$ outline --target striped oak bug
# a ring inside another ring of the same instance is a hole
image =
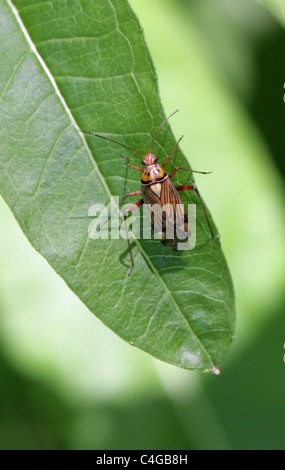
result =
[[[157,232],[155,225],[155,220],[161,221],[157,226],[162,228],[159,234],[160,241],[174,250],[177,250],[178,242],[182,240],[177,237],[176,229],[173,238],[166,239],[166,226],[169,221],[175,228],[180,227],[180,233],[183,232],[185,236],[189,231],[187,214],[178,193],[179,191],[190,190],[194,190],[200,200],[211,235],[216,242],[220,244],[220,242],[215,236],[212,229],[204,202],[196,186],[194,185],[183,185],[175,187],[171,180],[178,170],[188,171],[194,173],[207,174],[211,172],[198,171],[177,166],[169,175],[165,173],[164,168],[170,161],[174,155],[183,136],[176,142],[175,146],[170,155],[161,166],[157,161],[157,157],[154,154],[154,145],[156,136],[171,116],[172,116],[179,110],[176,110],[165,119],[152,138],[152,152],[147,152],[143,155],[128,146],[99,134],[83,131],[82,132],[104,139],[126,148],[132,152],[142,157],[142,163],[146,168],[142,168],[129,163],[129,158],[125,155],[121,154],[122,157],[126,158],[126,166],[142,173],[141,184],[141,190],[131,192],[125,195],[122,202],[127,198],[133,196],[142,195],[142,198],[131,205],[124,213],[124,219],[126,226],[127,241],[131,260],[131,267],[128,274],[130,275],[134,265],[130,241],[128,235],[127,218],[128,214],[143,204],[150,208],[149,212],[152,228]],[[156,206],[163,208],[163,212],[159,215],[152,209]],[[157,219],[154,215],[158,215]]]

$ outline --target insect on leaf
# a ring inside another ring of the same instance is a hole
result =
[[[32,245],[39,251],[73,291],[97,317],[123,339],[162,360],[187,369],[206,371],[216,371],[232,339],[234,324],[234,303],[232,282],[222,249],[210,236],[201,205],[195,195],[183,194],[183,203],[197,203],[197,244],[193,251],[175,252],[155,240],[138,240],[131,242],[135,264],[132,275],[128,276],[130,263],[126,241],[122,239],[94,240],[88,236],[88,210],[94,203],[108,205],[112,196],[124,196],[127,192],[139,190],[141,174],[126,167],[116,144],[79,133],[78,129],[94,130],[135,149],[142,154],[151,150],[151,138],[165,117],[159,98],[155,71],[138,21],[126,0],[94,0],[68,1],[0,0],[0,94],[1,98],[0,129],[0,191]],[[176,143],[168,123],[157,137],[156,152],[162,163]],[[179,149],[174,162],[165,167],[169,173],[175,166],[190,167]],[[193,178],[187,173],[180,176],[176,174],[174,184],[193,184]],[[137,165],[141,161],[130,153]],[[211,225],[217,230],[211,218]]]

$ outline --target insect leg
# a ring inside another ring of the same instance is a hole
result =
[[[127,159],[126,163],[126,167],[127,166],[141,172],[144,172],[144,169],[133,165],[129,163],[129,157],[124,155],[125,154],[121,154],[121,156]]]
[[[170,180],[174,175],[175,175],[178,170],[182,170],[187,171],[194,173],[205,174],[209,174],[212,172],[206,172],[194,170],[186,168],[178,167],[176,167],[169,175]]]
[[[221,243],[215,236],[212,229],[208,216],[207,212],[206,207],[202,198],[196,186],[192,185],[183,185],[176,187],[177,192],[178,191],[189,190],[194,190],[199,198],[201,204],[205,215],[206,220],[210,230],[212,236],[216,242],[220,244]]]
[[[142,193],[142,191],[140,190],[132,192],[131,192],[125,195],[123,198],[122,202],[128,197],[134,196],[137,195],[141,195]]]
[[[142,191],[140,190],[132,192],[131,192],[125,195],[122,200],[120,206],[122,205],[122,204],[128,196],[129,197],[139,195],[143,194],[142,193]],[[118,209],[115,209],[108,218],[108,220],[103,223],[102,226],[103,227],[112,217],[117,210]],[[70,217],[70,219],[86,219],[86,216],[81,216],[83,217]]]
[[[170,155],[166,160],[161,166],[161,168],[164,168],[169,162],[172,158],[179,144],[183,137],[184,136],[181,136],[178,141],[177,141],[173,150]]]
[[[130,242],[128,235],[127,216],[128,213],[131,212],[143,204],[143,199],[139,200],[130,206],[124,213],[124,218],[126,230],[126,234],[128,245],[131,261],[132,264],[130,269],[128,273],[128,275],[130,275],[134,266],[134,264],[131,247]],[[130,193],[126,196],[126,197],[130,195],[135,195]]]
[[[141,195],[142,193],[142,191],[140,190],[138,191],[131,192],[125,195],[122,200],[120,204],[120,206],[119,211],[121,207],[126,198],[129,197],[137,195]],[[103,223],[102,226],[102,227],[108,222],[109,224],[109,222],[118,209],[117,208],[110,214],[112,215],[108,216],[108,220]]]

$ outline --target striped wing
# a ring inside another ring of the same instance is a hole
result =
[[[189,230],[188,221],[184,206],[175,187],[168,177],[163,182],[147,185],[142,185],[142,190],[143,200],[150,218],[152,227],[155,233],[163,244],[171,247],[175,250],[179,241],[184,241],[187,235],[189,238]]]

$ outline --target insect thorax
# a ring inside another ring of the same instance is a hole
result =
[[[168,176],[160,166],[159,164],[157,164],[147,165],[143,173],[141,181],[142,185],[149,185],[161,182]]]

